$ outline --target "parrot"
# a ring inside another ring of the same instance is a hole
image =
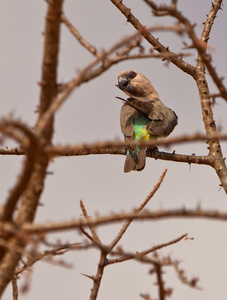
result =
[[[146,161],[146,154],[147,148],[139,148],[139,141],[147,141],[149,140],[167,137],[174,129],[178,122],[178,117],[174,111],[164,105],[160,99],[158,94],[149,80],[145,76],[138,72],[131,70],[121,71],[118,77],[118,83],[117,87],[123,91],[128,96],[127,100],[117,97],[117,98],[122,100],[124,104],[121,109],[120,120],[121,130],[126,141],[131,142],[131,147],[127,151],[127,155],[124,167],[124,172],[127,173],[133,170],[136,171],[141,171],[144,169]]]

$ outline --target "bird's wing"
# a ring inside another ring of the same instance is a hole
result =
[[[162,103],[160,104],[155,106],[153,111],[148,116],[151,120],[151,121],[147,126],[148,133],[155,136],[160,137],[165,137],[169,135],[177,124],[177,117],[175,113],[170,109],[163,104]]]
[[[122,106],[121,110],[120,121],[121,129],[124,135],[126,140],[133,140],[133,135],[134,131],[133,124],[133,120],[137,119],[139,115],[139,112],[132,107],[126,104]]]
[[[142,114],[149,116],[149,114],[154,110],[154,106],[153,102],[156,100],[153,101],[149,100],[146,100],[146,98],[140,98],[132,97],[125,99],[119,97],[115,97],[123,101],[129,106],[130,106],[135,109]]]
[[[118,98],[125,102],[125,104],[122,108],[121,113],[121,128],[123,133],[126,137],[130,137],[129,139],[133,138],[133,134],[134,130],[133,125],[133,120],[137,119],[139,115],[143,114],[148,117],[151,121],[148,123],[147,128],[148,133],[153,136],[159,137],[159,138],[168,136],[172,132],[174,128],[177,124],[177,117],[175,113],[170,109],[163,104],[157,96],[154,100],[149,100],[149,101],[145,98],[139,98],[131,97],[126,100],[121,98]]]

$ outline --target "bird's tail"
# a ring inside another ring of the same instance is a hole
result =
[[[133,151],[128,150],[127,152],[127,156],[125,161],[124,170],[125,173],[132,171],[132,170],[137,171],[141,171],[144,169],[146,161],[146,149],[137,149]]]

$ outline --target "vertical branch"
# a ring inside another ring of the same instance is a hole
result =
[[[14,275],[12,281],[13,296],[13,300],[18,300],[18,290],[17,281],[17,277],[18,276]]]
[[[161,300],[165,300],[165,293],[164,282],[162,276],[162,269],[161,265],[157,263],[154,267],[155,267],[157,278],[157,284],[159,288],[159,299]]]
[[[103,250],[101,250],[100,254],[100,258],[96,274],[94,278],[92,278],[94,283],[91,292],[90,296],[90,300],[96,300],[98,295],[99,290],[102,278],[103,278],[104,269],[106,265],[107,258],[106,257],[107,253]]]
[[[42,86],[38,120],[35,129],[36,135],[43,115],[50,105],[52,100],[57,94],[56,86],[58,55],[60,27],[62,0],[48,0],[48,7],[46,19],[45,36],[44,57],[42,71],[42,79],[41,86]],[[26,222],[32,222],[34,218],[39,199],[42,192],[46,175],[46,171],[48,164],[49,157],[43,153],[39,153],[36,158],[31,178],[26,189],[23,194],[21,203],[15,223],[20,225]],[[14,236],[10,238],[9,243],[12,247],[5,254],[2,259],[0,266],[0,296],[1,296],[6,286],[13,277],[15,269],[20,259],[22,254],[15,251],[18,246],[23,247],[26,245],[26,241],[21,238]],[[50,145],[53,131],[53,116],[44,131],[42,131],[42,135],[38,137],[41,146]]]
[[[198,88],[200,96],[201,105],[203,120],[205,128],[207,135],[213,135],[217,134],[217,132],[212,110],[210,98],[210,94],[207,82],[205,75],[205,69],[207,56],[206,51],[206,47],[203,47],[203,51],[198,53],[197,68],[197,76],[196,81]],[[217,174],[226,193],[227,193],[227,169],[224,160],[219,140],[208,140],[209,148],[209,156],[213,158],[213,162],[212,165],[216,171]],[[205,22],[203,30],[201,37],[201,41],[206,45],[206,44],[209,39],[209,35],[211,31],[213,23],[219,9],[221,8],[222,0],[215,0]]]
[[[34,131],[37,133],[42,119],[43,114],[47,111],[57,93],[57,69],[59,46],[59,41],[61,14],[62,0],[48,0],[48,8],[46,20],[44,54],[42,69],[41,93],[39,111],[39,117]],[[44,181],[46,174],[46,170],[48,163],[48,157],[42,153],[37,160],[30,184],[23,196],[21,206],[18,214],[17,223],[32,222],[34,217],[35,212],[41,193],[43,190]],[[53,117],[51,117],[45,129],[40,136],[38,136],[41,145],[44,146],[51,144],[51,140],[53,131]]]

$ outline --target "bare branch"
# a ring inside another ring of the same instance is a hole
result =
[[[7,147],[4,148],[6,149],[0,149],[0,155],[25,155],[25,151],[21,149],[16,148],[12,149],[10,149]]]
[[[201,63],[205,64],[210,74],[224,99],[227,100],[227,91],[223,83],[223,79],[219,77],[215,69],[212,65],[211,60],[211,56],[206,54],[207,43],[209,39],[209,35],[216,17],[219,9],[221,8],[222,0],[217,0],[212,3],[212,7],[210,12],[207,16],[206,23],[205,21],[201,39],[198,38],[194,30],[195,25],[190,22],[181,12],[177,10],[176,5],[172,5],[170,6],[166,5],[162,5],[158,6],[154,1],[144,0],[153,10],[153,13],[157,16],[169,15],[176,18],[180,23],[184,24],[185,30],[188,34],[189,38],[193,41],[193,46],[197,49],[200,55],[197,63],[197,67],[200,67]]]
[[[62,0],[48,0],[48,9],[46,18],[45,39],[45,44],[42,77],[42,83],[41,81],[42,88],[40,105],[39,110],[39,118],[34,132],[37,134],[42,116],[50,105],[57,92],[56,77],[57,79],[58,46],[59,48],[59,33],[61,9],[62,5]],[[24,192],[23,192],[21,204],[19,208],[17,217],[14,222],[19,225],[25,222],[32,222],[34,218],[39,199],[43,189],[43,184],[49,160],[48,156],[38,153],[32,174],[28,184]],[[4,255],[1,261],[0,268],[0,298],[6,286],[13,277],[15,269],[21,257],[21,254],[14,251],[8,250]],[[53,118],[51,117],[46,124],[45,131],[40,136],[40,144],[45,145],[50,144],[53,131]],[[23,239],[19,239],[16,237],[12,236],[9,241],[12,247],[24,247],[27,242]]]
[[[14,211],[19,198],[27,186],[32,173],[36,157],[37,151],[39,150],[38,141],[33,133],[26,125],[19,121],[14,121],[9,119],[9,120],[6,119],[0,122],[0,130],[5,134],[12,137],[21,143],[26,152],[27,157],[22,171],[16,184],[10,192],[8,199],[7,199],[0,217],[1,220],[6,221],[10,221],[12,217]]]
[[[139,256],[143,256],[151,253],[161,249],[163,248],[171,245],[177,243],[183,239],[185,239],[187,236],[187,234],[185,234],[171,241],[154,246],[148,249],[141,252],[137,252],[137,253]],[[112,250],[111,255],[121,255],[121,257],[113,259],[109,259],[107,265],[111,264],[115,264],[121,262],[122,262],[133,259],[135,255],[125,254],[118,251],[113,251]]]
[[[188,280],[184,273],[184,270],[180,269],[179,266],[179,262],[176,261],[173,265],[178,277],[182,283],[194,288],[195,287],[199,289],[201,289],[196,286],[199,279],[200,278],[195,278],[197,277],[190,279],[192,280]]]
[[[136,213],[140,213],[149,201],[152,198],[159,188],[162,182],[163,181],[167,171],[167,169],[166,168],[160,177],[157,183],[153,189],[141,204],[135,211]],[[116,237],[111,243],[108,247],[108,250],[111,251],[120,240],[133,220],[133,218],[129,218],[131,219],[126,220],[117,236]]]
[[[46,146],[43,150],[43,152],[50,156],[73,156],[93,154],[111,154],[109,148],[113,148],[113,154],[117,153],[118,150],[120,154],[124,154],[124,148],[131,146],[129,142],[121,141],[106,141],[102,142],[98,142],[87,144],[86,143],[74,145],[68,145]],[[141,146],[153,148],[155,146],[164,146],[169,147],[170,145],[191,142],[196,142],[214,140],[220,140],[227,141],[227,134],[223,133],[219,133],[207,135],[200,133],[196,133],[189,135],[183,135],[175,137],[169,137],[165,139],[161,139],[157,140],[140,142]],[[24,155],[26,154],[24,150],[11,149],[5,148],[7,149],[0,149],[0,154],[5,155]]]
[[[143,220],[158,220],[172,218],[200,218],[217,220],[222,221],[227,221],[227,213],[218,212],[218,211],[207,210],[207,211],[199,209],[193,210],[179,209],[181,210],[172,210],[152,212],[148,211],[141,212],[140,214],[134,212],[128,213],[111,214],[106,216],[101,216],[93,217],[87,220],[82,219],[69,221],[70,222],[63,222],[40,224],[33,224],[27,223],[23,224],[19,230],[21,234],[32,234],[41,232],[43,233],[48,232],[48,233],[52,232],[68,230],[72,230],[76,228],[80,228],[82,226],[86,227],[91,226],[97,226],[114,223],[128,219]],[[18,231],[18,229],[12,224],[0,222],[0,230],[13,232]]]
[[[92,234],[92,238],[82,227],[80,228],[82,233],[86,236],[96,245],[101,249],[106,251],[106,247],[101,241],[98,236],[94,227],[93,226],[89,226],[89,228]],[[88,220],[89,218],[89,217],[87,213],[86,209],[82,200],[80,200],[80,206],[83,213],[85,219]]]
[[[196,81],[200,96],[201,107],[203,118],[205,128],[207,135],[215,135],[217,132],[212,110],[210,98],[209,96],[210,94],[207,82],[205,75],[205,64],[204,60],[206,56],[206,48],[200,49],[198,47],[199,56],[198,54],[197,68],[197,76]],[[216,172],[221,182],[221,185],[227,194],[227,168],[223,156],[219,140],[212,140],[212,139],[208,141],[209,147],[209,156],[214,158],[212,165]],[[222,0],[215,0],[210,12],[205,23],[201,38],[201,41],[207,43],[214,19],[217,13],[221,6]],[[223,90],[219,92],[223,93]]]
[[[17,277],[18,276],[14,275],[12,281],[13,296],[13,300],[18,300],[18,290],[17,281]]]
[[[81,36],[79,32],[70,22],[64,14],[61,14],[61,21],[68,27],[71,32],[77,39],[79,43],[91,53],[97,57],[97,58],[101,58],[102,56],[102,54],[98,52],[96,48],[90,44]]]
[[[159,291],[159,299],[161,300],[165,300],[166,298],[165,287],[164,280],[162,274],[163,276],[162,266],[159,264],[155,264],[155,266],[154,266],[157,278],[157,282]]]
[[[170,51],[168,47],[166,47],[160,43],[158,39],[157,39],[147,30],[146,26],[142,25],[136,17],[132,14],[131,9],[127,7],[123,4],[121,0],[109,0],[122,12],[120,13],[124,14],[128,22],[130,22],[141,35],[154,47],[154,49],[161,53],[166,53],[170,55],[171,56],[167,59],[170,61],[183,71],[192,76],[193,78],[196,74],[196,68],[191,65],[185,62],[181,59],[173,52]]]
[[[201,68],[205,69],[204,68],[203,64],[205,64],[211,76],[219,90],[222,97],[226,100],[227,100],[227,91],[225,86],[223,83],[223,78],[219,77],[217,73],[215,68],[212,66],[211,61],[211,56],[205,54],[206,48],[205,49],[201,49],[201,51],[199,51],[200,56],[198,58],[197,67]],[[202,31],[201,40],[206,44],[207,44],[211,30],[218,12],[221,8],[222,2],[224,1],[220,0],[215,0],[212,4],[212,6],[210,12],[207,16],[207,18],[204,24],[203,33]]]
[[[25,271],[28,271],[30,267],[31,267],[37,262],[41,260],[50,262],[67,268],[71,268],[72,266],[72,265],[67,263],[63,263],[63,261],[58,262],[54,262],[54,261],[49,259],[51,258],[49,257],[62,255],[71,250],[72,245],[64,245],[62,246],[61,246],[51,250],[47,250],[42,253],[38,253],[35,255],[28,257],[28,259],[27,261],[22,268],[18,268],[16,271],[16,274],[17,276]],[[77,245],[78,244],[73,244],[74,249],[76,249]]]

